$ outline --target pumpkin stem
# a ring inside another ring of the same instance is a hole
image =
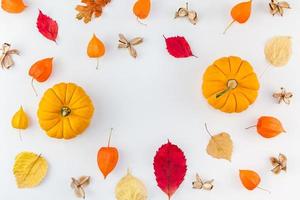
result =
[[[136,18],[138,22],[139,23],[144,26],[147,26],[147,24],[146,24],[141,21],[140,20],[138,17]]]
[[[38,94],[35,88],[33,83],[34,79],[32,77],[31,84],[31,85],[36,96],[38,96]]]
[[[110,147],[110,143],[113,130],[113,128],[111,128],[110,131],[108,143],[108,147]]]
[[[268,190],[260,187],[258,186],[257,188],[269,193],[270,195],[271,193],[272,192]]]
[[[61,114],[63,117],[67,117],[69,114],[70,116],[71,110],[69,107],[64,106],[61,108]]]
[[[251,126],[250,126],[244,129],[248,129],[256,127],[258,125],[253,125]]]
[[[226,89],[222,91],[217,94],[216,93],[216,98],[219,98],[220,97],[229,91],[236,88],[238,84],[236,80],[233,79],[229,79],[231,80],[228,80],[227,84],[227,88]]]
[[[227,30],[232,26],[235,21],[234,19],[231,23],[230,21],[230,23],[226,28],[223,33],[224,34],[226,34]]]

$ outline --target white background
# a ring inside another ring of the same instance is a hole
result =
[[[22,14],[13,15],[0,11],[0,43],[8,42],[21,51],[21,56],[13,56],[16,64],[11,70],[0,70],[0,191],[1,199],[21,200],[67,200],[76,199],[69,185],[71,176],[90,175],[93,183],[86,189],[88,199],[93,200],[101,199],[114,200],[114,187],[119,179],[126,174],[127,167],[144,182],[148,189],[149,199],[159,200],[168,198],[156,185],[152,164],[156,150],[169,139],[184,151],[187,159],[188,169],[185,180],[173,197],[174,200],[187,199],[204,199],[208,200],[223,199],[237,200],[264,199],[280,200],[285,199],[294,199],[299,193],[298,183],[300,178],[299,135],[299,115],[300,103],[298,95],[300,91],[299,79],[300,7],[300,2],[296,0],[289,1],[293,9],[287,10],[284,17],[272,17],[269,13],[267,0],[253,0],[253,14],[245,25],[234,24],[225,36],[221,34],[231,19],[229,13],[236,0],[191,0],[189,5],[199,13],[199,22],[195,27],[183,19],[174,20],[173,16],[177,8],[184,5],[185,1],[177,0],[153,0],[152,10],[146,26],[139,25],[131,11],[134,0],[114,0],[104,8],[103,16],[94,20],[88,24],[76,20],[74,7],[80,1],[58,0],[39,1],[27,0],[28,7]],[[246,111],[240,114],[226,114],[211,108],[201,94],[202,75],[207,66],[219,57],[233,55],[237,55],[251,62],[258,75],[269,65],[264,58],[263,48],[266,40],[275,35],[290,35],[293,39],[293,55],[288,65],[282,68],[272,68],[261,78],[261,88],[256,103]],[[82,86],[94,101],[95,112],[91,125],[84,134],[70,141],[58,140],[47,137],[39,127],[36,116],[37,106],[44,90],[62,81],[76,83]],[[12,171],[15,155],[24,150],[40,153],[49,161],[49,170],[47,176],[39,187],[32,189],[17,189]],[[205,121],[213,133],[225,131],[231,134],[234,144],[234,149],[232,162],[214,159],[206,154],[205,149],[210,138],[204,131]],[[116,128],[111,143],[120,150],[120,160],[115,170],[104,181],[96,163],[97,150],[106,144],[110,127]],[[53,74],[46,83],[35,84],[40,95],[36,98],[31,88],[27,69],[37,60],[51,56],[55,57]],[[264,139],[256,133],[255,129],[246,131],[245,127],[255,124],[260,115],[270,115],[278,117],[288,132],[273,139]],[[180,35],[185,36],[197,58],[176,59],[170,56],[165,49],[163,35],[168,36]],[[40,35],[35,25],[39,9],[58,21],[59,29],[57,45]],[[258,189],[250,192],[243,188],[238,177],[238,169],[254,169],[261,175],[262,182],[260,186],[270,190],[271,195]],[[106,44],[107,54],[100,60],[101,70],[95,71],[96,61],[87,57],[86,46],[94,32]],[[30,116],[30,128],[22,132],[23,142],[19,140],[18,131],[11,127],[10,122],[12,116],[21,104]],[[144,38],[144,43],[136,47],[139,55],[137,59],[131,58],[126,49],[117,49],[118,33],[123,33],[129,38],[140,36]],[[288,172],[275,176],[270,171],[269,156],[276,156],[280,151],[288,156]],[[195,190],[190,187],[196,171],[205,179],[215,178],[215,187],[211,192]],[[295,93],[290,106],[276,104],[271,95],[282,86]]]

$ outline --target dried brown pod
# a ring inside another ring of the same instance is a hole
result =
[[[273,97],[276,98],[279,104],[283,102],[289,105],[291,100],[290,100],[293,96],[294,95],[290,92],[287,92],[285,88],[281,87],[280,89],[282,90],[279,92],[277,92],[273,93]]]
[[[271,157],[270,160],[273,167],[273,169],[271,171],[275,174],[279,174],[282,170],[286,172],[287,170],[287,157],[283,154],[280,153],[278,157],[279,158],[273,157]]]
[[[11,47],[11,45],[7,43],[4,43],[1,48],[0,51],[2,51],[2,54],[0,56],[0,63],[2,68],[8,69],[14,65],[14,63],[12,59],[12,55],[15,54],[19,55],[19,51],[16,49],[10,49]]]
[[[82,176],[77,179],[76,179],[72,177],[71,180],[72,181],[71,184],[71,188],[75,190],[74,191],[75,195],[79,198],[81,198],[85,199],[86,195],[85,194],[84,188],[88,186],[90,182],[90,176]]]
[[[177,10],[175,14],[175,19],[181,17],[187,17],[192,24],[194,25],[196,24],[198,20],[198,16],[196,11],[192,10],[189,10],[188,5],[188,3],[186,3],[186,7],[182,7]]]
[[[127,40],[125,36],[123,34],[119,34],[119,41],[118,48],[127,48],[129,51],[130,55],[134,58],[138,57],[137,56],[137,53],[134,47],[133,46],[137,45],[143,42],[143,38],[139,37],[136,37],[131,40]]]
[[[208,181],[204,181],[200,178],[199,174],[196,174],[196,179],[193,183],[192,181],[193,189],[201,189],[208,190],[208,191],[212,190],[214,186],[212,185],[214,184],[212,184],[214,180],[213,179]]]
[[[270,11],[273,16],[278,13],[278,15],[279,13],[282,17],[284,13],[284,9],[291,9],[291,8],[288,2],[285,1],[271,0],[270,4],[269,2]]]

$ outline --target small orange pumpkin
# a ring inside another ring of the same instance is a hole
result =
[[[94,112],[94,108],[91,100],[82,88],[73,83],[60,83],[49,89],[45,92],[39,104],[38,113],[39,124],[43,130],[45,130],[48,136],[60,139],[62,138],[66,139],[70,139],[75,137],[83,132],[89,125]]]
[[[250,63],[238,57],[231,56],[229,57],[224,57],[217,60],[211,65],[207,68],[203,76],[202,92],[204,96],[207,100],[209,104],[215,108],[227,113],[231,113],[235,112],[239,113],[247,109],[250,105],[254,103],[257,97],[260,85],[256,75]]]

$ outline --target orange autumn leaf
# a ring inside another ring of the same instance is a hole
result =
[[[139,19],[143,19],[147,18],[150,12],[151,6],[151,1],[149,0],[137,0],[134,5],[133,8],[133,12],[136,16]]]
[[[40,60],[34,63],[31,67],[29,71],[29,74],[32,78],[32,86],[37,97],[37,93],[33,86],[33,80],[35,80],[39,82],[44,82],[48,79],[52,72],[53,58],[46,58],[41,60]]]
[[[1,5],[2,9],[10,13],[21,13],[26,7],[26,6],[23,1],[24,0],[2,0],[1,3]]]
[[[87,55],[91,58],[97,58],[97,67],[96,67],[98,70],[98,58],[102,57],[105,53],[105,46],[103,42],[98,38],[97,37],[94,33],[93,36],[91,40],[89,42],[87,48]]]
[[[246,23],[250,17],[252,8],[252,0],[250,0],[248,1],[239,3],[234,6],[231,10],[231,16],[233,20],[232,21],[227,27],[224,32],[224,35],[226,32],[231,26],[234,22],[237,22],[241,24]]]
[[[110,0],[82,0],[80,1],[86,5],[77,5],[75,9],[79,12],[76,17],[79,20],[83,19],[84,23],[86,23],[90,22],[94,14],[95,17],[100,17],[102,13],[102,8],[112,1]]]
[[[110,146],[110,142],[112,131],[114,129],[111,129],[107,147],[101,147],[98,152],[97,159],[98,166],[104,177],[105,179],[109,173],[113,171],[113,170],[116,166],[118,162],[119,154],[118,155],[118,150],[116,147],[112,147]]]
[[[240,179],[244,187],[249,190],[253,190],[259,186],[261,180],[259,174],[258,175],[255,171],[249,170],[239,170],[239,173]]]

